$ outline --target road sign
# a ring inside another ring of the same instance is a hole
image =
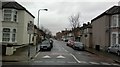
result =
[[[28,22],[28,27],[27,28],[28,34],[33,34],[34,32],[34,25],[32,21],[31,20],[29,24]]]

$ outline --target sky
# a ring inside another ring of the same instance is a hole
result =
[[[39,24],[40,28],[42,26],[49,29],[51,32],[52,30],[52,34],[55,35],[57,31],[58,32],[62,30],[65,30],[65,28],[70,29],[71,29],[71,26],[68,18],[73,15],[75,15],[79,13],[80,15],[80,21],[81,27],[83,23],[86,23],[91,21],[91,20],[99,15],[108,9],[115,5],[118,5],[118,3],[120,0],[14,0],[18,2],[23,6],[30,12],[35,16],[34,24],[37,25],[38,21],[37,22],[38,16],[38,10],[41,9],[48,9],[48,11],[40,10],[39,14],[40,18],[39,17],[40,21],[40,26]]]

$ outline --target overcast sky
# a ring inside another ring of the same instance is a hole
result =
[[[65,29],[65,28],[69,28],[69,29],[71,28],[70,25],[68,18],[72,15],[79,13],[80,13],[80,18],[81,24],[88,22],[105,11],[106,10],[115,5],[118,5],[119,0],[90,0],[92,1],[88,0],[15,0],[18,2],[22,5],[34,15],[35,17],[34,23],[37,25],[37,16],[38,18],[37,14],[39,9],[47,8],[49,10],[47,11],[40,11],[40,26],[44,26],[46,28],[50,29],[55,36],[55,33]]]

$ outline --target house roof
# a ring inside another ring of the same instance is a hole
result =
[[[16,2],[2,2],[2,8],[13,8],[19,10],[24,10],[34,18],[35,18],[27,9],[18,3]]]
[[[120,14],[120,6],[114,6],[109,9],[105,11],[105,12],[93,19],[90,21],[92,22],[97,19],[105,15],[109,15]]]

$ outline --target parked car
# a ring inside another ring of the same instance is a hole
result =
[[[73,49],[78,50],[84,50],[84,44],[81,42],[75,42],[73,46],[72,47]]]
[[[51,47],[52,49],[53,47],[53,40],[51,39],[49,40]]]
[[[68,40],[68,41],[66,45],[72,47],[74,45],[74,41],[72,40]]]
[[[116,44],[107,48],[109,49],[106,51],[110,52],[115,53],[118,55],[120,55],[120,44]]]
[[[40,46],[40,50],[47,50],[51,51],[52,47],[48,39],[47,41],[43,41],[41,45]]]

